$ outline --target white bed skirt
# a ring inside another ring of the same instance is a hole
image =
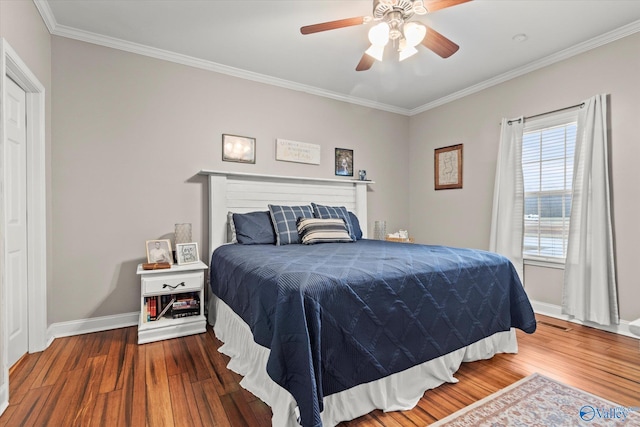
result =
[[[351,420],[377,409],[388,411],[409,410],[416,406],[425,391],[436,387],[446,382],[454,383],[458,381],[453,375],[459,368],[461,363],[491,358],[498,353],[517,353],[517,342],[514,328],[506,332],[500,332],[464,348],[373,382],[359,385],[344,391],[324,397],[324,409],[321,415],[323,426],[334,426],[342,421]],[[213,326],[216,337],[224,343],[218,350],[232,359],[226,367],[244,377],[239,384],[271,407],[273,413],[272,426],[297,427],[296,404],[291,394],[273,381],[266,372],[266,365],[270,350],[255,343],[248,325],[221,300],[212,294],[209,306],[209,321]]]

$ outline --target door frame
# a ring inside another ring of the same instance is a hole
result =
[[[9,367],[8,365],[7,294],[5,239],[4,182],[5,159],[4,154],[6,132],[4,124],[6,119],[4,98],[5,94],[5,76],[11,77],[26,93],[27,129],[27,219],[28,265],[27,269],[28,341],[28,351],[32,353],[44,350],[49,344],[47,333],[47,286],[46,221],[45,116],[45,88],[12,48],[4,38],[0,38],[0,228],[0,342],[2,350],[0,354],[0,415],[4,410],[8,402]]]

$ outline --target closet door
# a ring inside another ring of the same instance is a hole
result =
[[[28,307],[27,300],[28,272],[27,221],[26,202],[27,198],[26,171],[27,162],[26,153],[27,136],[26,129],[26,94],[18,85],[5,75],[6,129],[6,143],[4,148],[5,162],[4,180],[6,185],[5,193],[6,267],[6,285],[8,304],[8,365],[12,367],[28,350]]]

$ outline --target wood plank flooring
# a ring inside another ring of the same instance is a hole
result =
[[[24,356],[10,371],[10,405],[0,419],[0,426],[141,426],[270,426],[271,409],[238,385],[241,377],[225,368],[229,359],[216,351],[221,344],[210,330],[203,334],[137,346],[137,327],[128,328],[57,339],[46,351]],[[532,373],[536,372],[582,389],[622,405],[640,407],[640,341],[539,315],[538,330],[531,336],[518,331],[519,351],[518,355],[498,355],[489,360],[463,364],[456,376],[460,381],[428,391],[412,411],[386,413],[374,411],[353,421],[342,423],[340,427],[424,426],[444,417]]]

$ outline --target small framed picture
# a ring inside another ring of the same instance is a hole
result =
[[[163,240],[150,240],[146,241],[147,263],[166,263],[173,264],[173,257],[171,248],[171,244],[170,240],[167,239]]]
[[[335,175],[344,176],[353,176],[353,150],[349,149],[335,148]]]
[[[226,161],[256,164],[255,163],[255,145],[256,141],[255,138],[234,135],[224,134],[222,136],[222,160]]]
[[[463,184],[463,144],[460,144],[451,146],[435,149],[434,158],[435,182],[435,190],[448,189],[453,189],[462,188]]]
[[[186,264],[195,263],[199,261],[199,255],[197,241],[192,243],[176,244],[176,252],[177,264],[180,265]]]

